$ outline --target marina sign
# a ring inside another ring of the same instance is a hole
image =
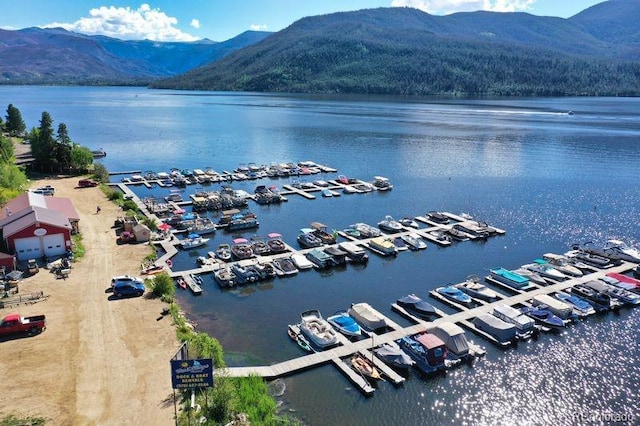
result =
[[[212,359],[191,359],[189,360],[171,360],[172,385],[173,389],[187,389],[198,388],[213,387],[213,376]]]

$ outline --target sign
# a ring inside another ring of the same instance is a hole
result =
[[[191,359],[189,360],[171,360],[172,385],[173,389],[189,389],[196,388],[213,387],[213,374],[212,359]]]
[[[37,236],[43,236],[47,234],[47,230],[44,228],[36,228],[33,232],[34,235]]]

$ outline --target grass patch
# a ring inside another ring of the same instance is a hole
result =
[[[12,415],[8,415],[0,419],[0,426],[36,426],[45,425],[46,422],[44,418],[38,417],[31,417],[19,418]]]
[[[78,259],[82,258],[85,254],[86,251],[82,240],[82,235],[78,233],[79,234],[73,234],[72,237],[72,251],[74,258],[74,259]]]

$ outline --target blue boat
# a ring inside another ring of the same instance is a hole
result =
[[[540,305],[536,307],[525,307],[521,308],[521,312],[535,320],[536,322],[545,327],[555,330],[559,330],[565,328],[566,324],[563,320],[552,312],[551,309],[543,305]]]
[[[592,314],[596,312],[593,306],[587,301],[576,295],[559,292],[555,293],[555,297],[561,301],[571,305],[578,316],[586,316]]]
[[[470,296],[463,292],[458,288],[451,285],[447,286],[436,288],[436,292],[452,302],[464,305],[469,307],[473,304],[473,300]]]
[[[511,271],[504,268],[495,268],[490,270],[490,276],[491,278],[517,290],[525,290],[530,287],[530,283],[529,278]]]
[[[327,320],[336,330],[349,337],[357,337],[362,334],[362,330],[358,323],[345,311],[340,311],[329,317],[328,316]]]

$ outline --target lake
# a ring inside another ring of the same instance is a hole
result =
[[[250,206],[260,219],[260,230],[236,234],[218,231],[207,248],[178,254],[173,269],[194,268],[196,257],[235,237],[278,232],[293,246],[298,230],[317,220],[337,230],[359,221],[374,225],[388,214],[397,217],[424,215],[429,210],[467,212],[508,232],[485,242],[462,242],[443,249],[431,243],[425,252],[403,252],[393,260],[373,256],[366,267],[348,267],[323,273],[313,272],[224,292],[206,275],[203,296],[196,298],[180,292],[179,302],[200,327],[222,342],[230,365],[266,365],[302,355],[286,334],[287,325],[297,322],[302,311],[317,308],[326,316],[355,302],[367,302],[402,325],[409,323],[390,310],[390,303],[411,292],[426,299],[430,290],[445,284],[464,281],[471,274],[483,276],[493,267],[516,268],[548,252],[564,253],[575,243],[593,242],[595,246],[613,237],[634,245],[640,243],[640,171],[640,101],[632,98],[577,98],[457,99],[382,97],[342,97],[271,94],[160,91],[136,88],[30,87],[0,86],[0,99],[19,108],[28,128],[38,126],[42,111],[50,112],[55,124],[66,122],[72,140],[93,149],[104,148],[108,154],[102,161],[110,171],[137,170],[167,171],[172,167],[229,170],[248,163],[264,164],[310,160],[339,170],[308,179],[334,179],[339,174],[371,181],[376,174],[388,177],[394,185],[393,191],[308,200],[293,195],[282,205]],[[606,421],[606,416],[638,416],[637,392],[640,363],[638,310],[624,309],[618,314],[606,314],[580,321],[559,335],[545,334],[514,349],[500,350],[475,335],[468,336],[488,350],[485,358],[426,380],[413,372],[401,388],[382,382],[372,398],[366,398],[331,364],[280,380],[287,388],[279,399],[284,409],[311,425],[468,424],[575,424]],[[234,183],[234,188],[252,192],[257,184],[291,184],[295,178]],[[164,197],[169,189],[135,187],[140,196]],[[432,301],[447,313],[454,310]]]

